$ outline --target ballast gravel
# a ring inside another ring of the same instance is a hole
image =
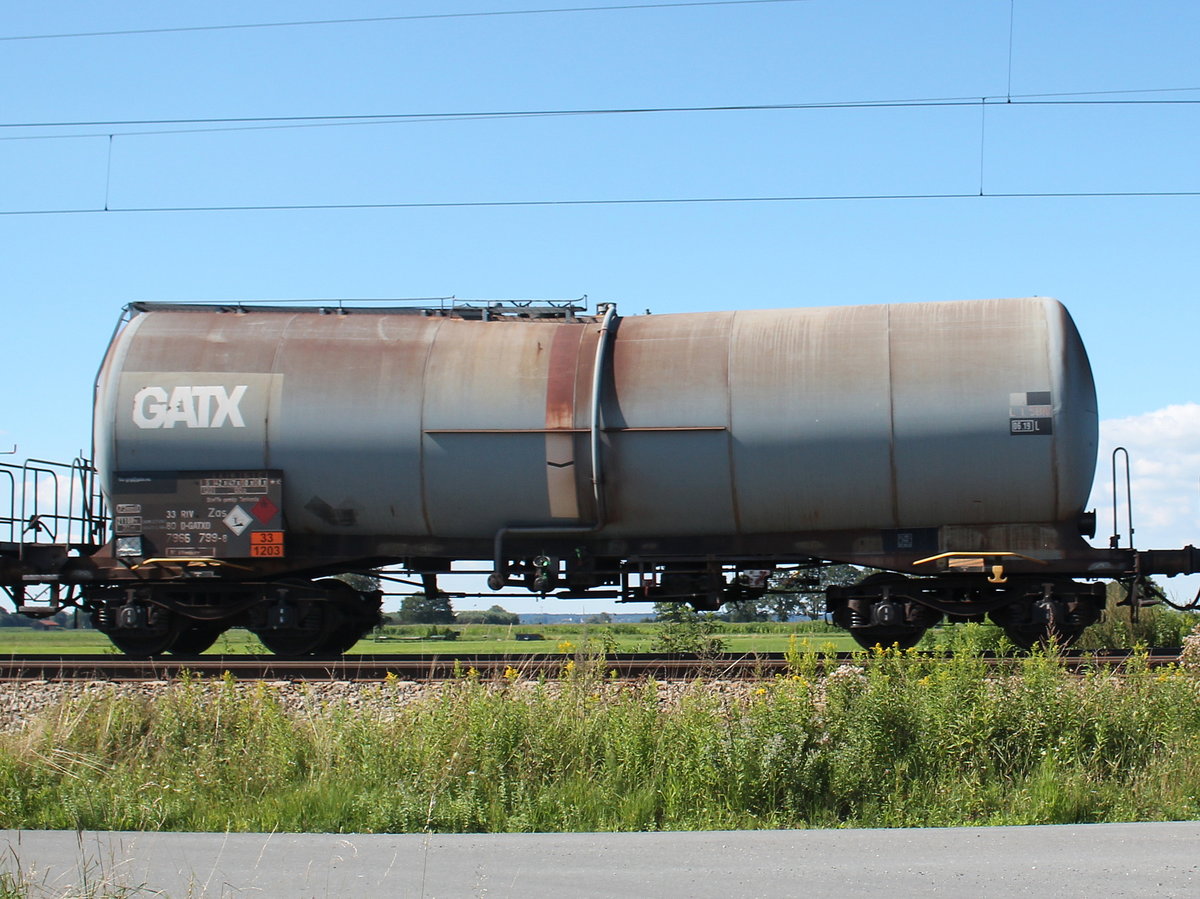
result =
[[[227,684],[221,680],[192,680],[186,682],[162,680],[131,682],[93,681],[20,681],[0,682],[0,732],[18,732],[32,722],[60,709],[67,703],[89,698],[104,701],[114,698],[140,698],[154,700],[174,689],[233,690],[243,693],[264,690],[291,714],[302,715],[333,713],[347,708],[384,717],[400,708],[462,688],[462,682],[424,682],[393,680],[385,682],[319,681],[246,681]],[[706,695],[742,701],[763,688],[754,682],[715,680],[699,682],[657,682],[652,685],[662,706],[673,706],[689,691],[702,689]],[[553,695],[563,688],[562,681],[498,680],[482,682],[489,689],[518,696],[542,689]],[[597,691],[646,690],[646,683],[606,682],[596,685]]]

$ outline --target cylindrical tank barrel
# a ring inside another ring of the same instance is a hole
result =
[[[707,536],[1070,521],[1079,516],[1091,488],[1097,442],[1097,408],[1088,360],[1070,316],[1057,301],[1040,298],[621,317],[603,342],[598,321],[481,320],[358,309],[341,314],[232,307],[151,308],[134,315],[109,348],[98,385],[95,439],[102,479],[118,471],[281,470],[288,529],[304,533],[486,539],[504,527],[595,524],[593,477],[600,476],[606,508],[602,537]],[[593,367],[603,345],[599,472],[593,472],[590,452]]]

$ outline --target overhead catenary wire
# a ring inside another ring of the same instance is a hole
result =
[[[181,118],[0,122],[0,128],[125,127],[144,126],[274,124],[361,124],[379,120],[388,121],[414,119],[419,120],[557,116],[614,115],[764,111],[962,107],[980,104],[1022,106],[1200,106],[1200,98],[1162,98],[1114,99],[1113,95],[1192,92],[1200,93],[1200,86],[1162,88],[1144,88],[1088,92],[1033,93],[1008,96],[965,96],[918,98],[893,98],[858,100],[702,105],[602,107],[543,109],[424,111],[351,114],[268,116],[193,117]],[[1104,95],[1111,99],[1071,99]]]
[[[0,216],[49,216],[56,215],[186,213],[419,209],[620,206],[649,205],[782,203],[860,201],[924,201],[947,200],[1095,199],[1200,198],[1200,191],[1143,191],[948,192],[940,193],[851,194],[825,195],[668,197],[469,201],[296,204],[197,205],[125,207],[84,207],[35,210],[0,210]]]
[[[0,42],[4,42],[180,33],[280,28],[309,27],[411,21],[516,16],[707,7],[720,7],[813,2],[815,0],[680,0],[680,2],[652,3],[631,3],[615,5],[602,5],[504,10],[493,10],[329,19],[168,27],[77,32],[65,32],[0,36]]]
[[[0,137],[0,141],[47,140],[115,136],[141,136],[333,127],[534,118],[641,115],[846,110],[972,108],[980,106],[1029,107],[1047,107],[1200,106],[1200,98],[1066,99],[1094,94],[1122,94],[1178,92],[1200,92],[1200,87],[1171,88],[1094,92],[1087,94],[1030,94],[1011,97],[957,97],[714,105],[430,112],[412,112],[293,116],[271,116],[21,122],[0,122],[0,130],[79,128],[115,129],[83,133],[16,135]],[[141,127],[147,130],[115,130]]]
[[[403,209],[436,208],[636,205],[809,202],[847,200],[919,200],[983,198],[1191,197],[1199,194],[1192,191],[1109,191],[987,192],[984,179],[987,143],[986,118],[988,106],[1027,106],[1200,105],[1200,99],[1113,99],[1114,94],[1146,93],[1151,89],[1128,89],[1066,94],[1028,94],[1013,98],[947,98],[672,107],[644,107],[503,111],[479,113],[420,113],[383,116],[271,117],[246,119],[164,120],[128,120],[121,124],[209,122],[277,122],[254,127],[310,127],[317,124],[372,124],[548,116],[838,109],[923,108],[980,108],[977,193],[955,192],[783,196],[582,198],[477,201],[441,201],[366,203],[223,204],[219,205],[123,206],[110,204],[114,138],[166,133],[195,133],[205,130],[240,130],[251,127],[244,124],[226,129],[180,129],[173,131],[105,131],[68,135],[16,135],[0,137],[0,141],[62,139],[106,139],[104,205],[50,209],[0,209],[0,216],[79,215],[102,212],[135,213]],[[1156,88],[1155,92],[1196,91],[1200,88]],[[1106,95],[1105,99],[1078,99],[1098,94]],[[100,122],[78,122],[77,126],[108,124]],[[0,123],[0,129],[21,126]]]
[[[108,129],[76,134],[27,134],[2,136],[0,141],[107,138],[103,207],[0,210],[0,215],[79,215],[101,213],[138,213],[447,208],[817,202],[826,201],[943,200],[985,198],[1193,197],[1196,191],[1081,191],[989,193],[984,183],[988,106],[1182,106],[1200,106],[1200,98],[1148,96],[1154,94],[1200,92],[1200,86],[1019,94],[1011,94],[1015,3],[1009,0],[1008,55],[1004,96],[921,98],[845,101],[600,108],[416,112],[291,116],[264,116],[28,122],[0,122],[0,130],[83,128]],[[123,206],[110,204],[114,138],[120,137],[294,128],[332,127],[549,117],[877,109],[960,108],[979,106],[978,192],[960,192],[783,196],[599,198],[370,203],[184,205],[170,206]],[[0,36],[0,42],[60,38],[310,26],[464,18],[795,3],[813,0],[679,0],[664,2],[425,13],[405,15],[188,26],[84,32]]]

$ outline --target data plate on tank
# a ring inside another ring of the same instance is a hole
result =
[[[215,558],[219,559],[282,558],[285,554],[282,471],[247,471],[119,472],[114,476],[112,502],[115,535],[120,553],[148,558]]]
[[[1052,395],[1050,391],[1031,391],[1010,394],[1010,407],[1009,412],[1010,434],[1020,436],[1053,435],[1053,416]]]

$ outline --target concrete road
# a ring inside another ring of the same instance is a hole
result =
[[[773,897],[1032,896],[1179,897],[1200,895],[1200,822],[1039,827],[604,834],[446,835],[223,834],[2,831],[4,845],[0,868],[31,883],[30,896],[90,895],[159,895],[182,897],[536,897]]]

